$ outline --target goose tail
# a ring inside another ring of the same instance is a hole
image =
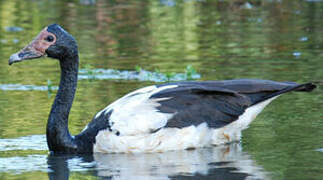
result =
[[[297,91],[310,92],[317,87],[316,86],[315,84],[310,82],[311,83],[307,83],[296,86],[294,90]]]
[[[316,88],[316,85],[314,83],[310,82],[309,83],[299,84],[293,83],[289,83],[292,85],[283,89],[267,95],[267,96],[264,97],[253,103],[253,105],[257,104],[268,99],[278,96],[285,93],[293,91],[302,92],[310,92]],[[285,82],[288,83],[290,82]]]

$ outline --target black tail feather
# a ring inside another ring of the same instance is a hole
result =
[[[292,86],[288,87],[276,92],[270,94],[266,96],[265,96],[257,101],[252,104],[254,105],[258,103],[262,102],[268,99],[278,96],[278,95],[286,93],[292,91],[293,91],[310,92],[317,87],[316,86],[316,85],[312,83],[304,83],[306,84],[295,85],[297,86]]]
[[[310,92],[317,87],[316,86],[316,85],[312,83],[305,83],[307,84],[302,84],[298,86],[295,90],[296,91],[301,91]]]

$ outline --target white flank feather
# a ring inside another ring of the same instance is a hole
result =
[[[169,113],[165,113],[159,112],[156,108],[161,104],[157,103],[170,98],[149,99],[152,95],[166,89],[173,88],[177,87],[177,85],[170,85],[168,86],[163,86],[158,88],[155,86],[150,86],[134,91],[119,99],[97,114],[96,117],[100,116],[102,112],[103,113],[107,113],[111,110],[113,110],[109,120],[110,126],[113,132],[118,132],[122,135],[128,136],[129,135],[135,135],[149,133],[153,130],[160,128],[166,125],[168,119],[169,119],[175,114]]]
[[[122,135],[118,136],[108,130],[100,131],[96,138],[96,143],[94,146],[94,152],[113,153],[125,152],[125,153],[148,152],[160,152],[200,147],[210,145],[212,132],[207,126],[206,123],[203,123],[198,126],[191,126],[179,129],[180,128],[165,128],[160,130],[155,133],[144,134],[125,136]]]
[[[241,133],[244,129],[248,128],[249,125],[264,108],[272,101],[279,96],[274,97],[262,102],[252,106],[246,109],[244,113],[235,121],[222,128],[216,129],[214,131],[212,139],[212,144],[216,145],[223,144],[235,141],[240,141],[241,137]]]

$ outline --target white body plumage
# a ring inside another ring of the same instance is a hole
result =
[[[103,113],[107,113],[111,110],[114,110],[110,117],[110,123],[111,129],[101,130],[96,137],[96,142],[93,148],[94,152],[113,153],[122,152],[126,153],[147,152],[161,152],[173,150],[185,149],[201,147],[213,145],[218,145],[240,140],[241,136],[241,131],[247,128],[252,121],[263,109],[267,105],[276,97],[264,101],[248,108],[245,111],[237,120],[221,128],[209,128],[207,123],[202,123],[196,126],[192,125],[187,127],[179,128],[163,128],[169,119],[177,113],[165,113],[159,112],[157,108],[160,104],[158,103],[166,99],[150,99],[151,95],[166,89],[178,87],[175,85],[168,86],[163,86],[159,88],[155,86],[149,86],[138,90],[128,94],[122,98],[116,101],[100,112],[95,116],[98,117]],[[156,133],[152,131],[157,130]]]

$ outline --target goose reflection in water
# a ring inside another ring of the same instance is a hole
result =
[[[266,172],[252,160],[250,156],[245,152],[243,152],[240,144],[232,144],[228,145],[190,150],[185,150],[160,153],[148,153],[126,154],[97,154],[82,156],[50,155],[48,158],[48,163],[50,170],[49,175],[50,179],[68,179],[70,171],[89,171],[95,173],[92,175],[101,177],[103,179],[123,179],[127,180],[134,179],[145,179],[149,180],[170,179],[226,179],[269,179]]]

